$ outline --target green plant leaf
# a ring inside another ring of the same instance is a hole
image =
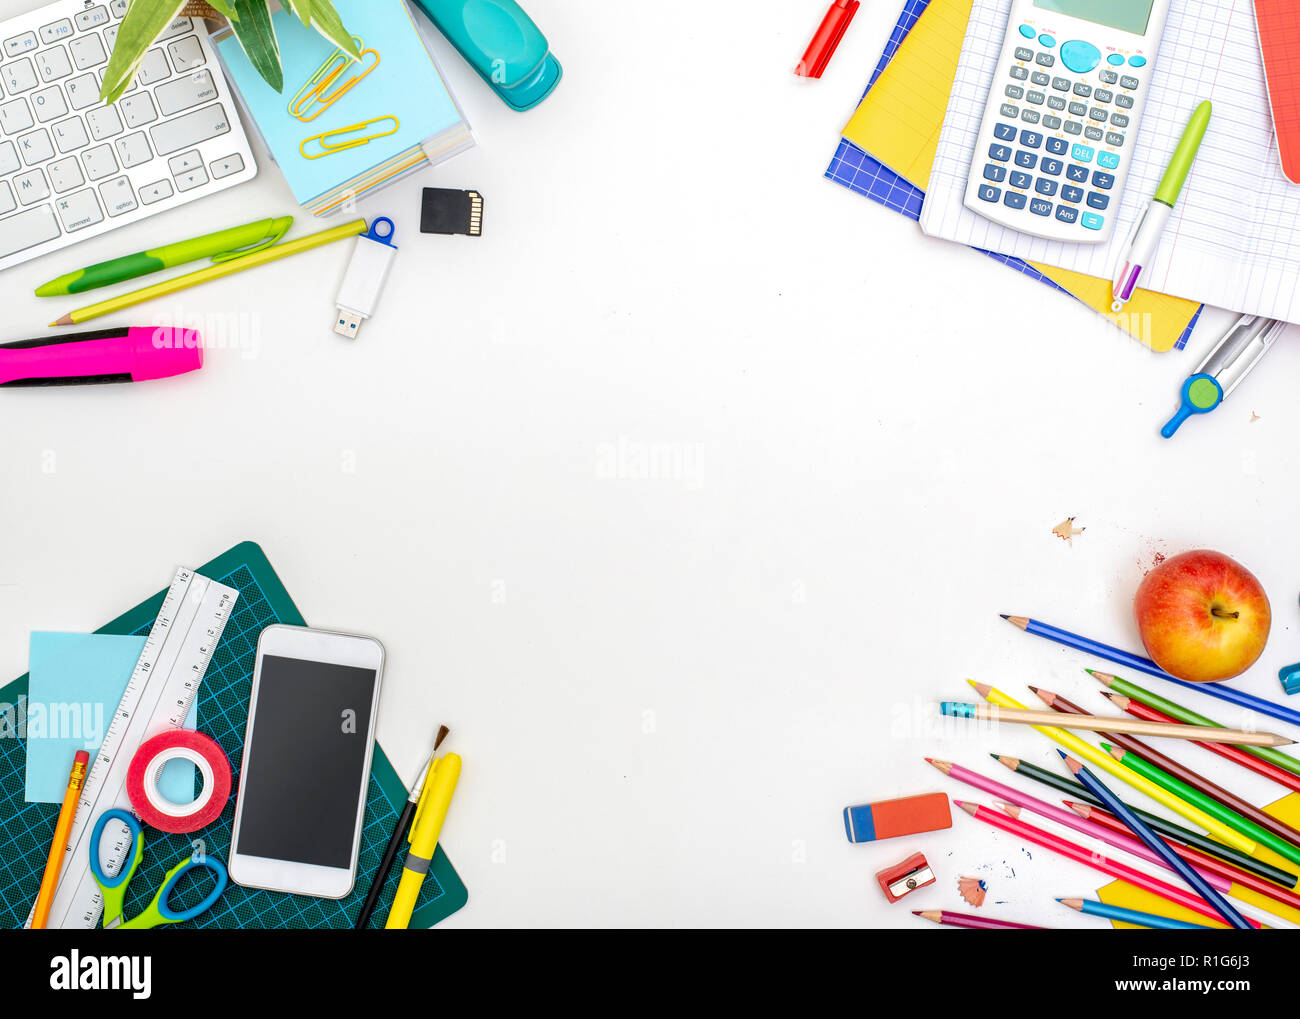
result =
[[[133,0],[120,26],[109,62],[105,70],[100,97],[102,101],[112,104],[128,88],[147,50],[168,23],[178,15],[186,0]]]
[[[231,0],[207,0],[210,6],[214,8],[218,13],[230,20],[237,20],[237,15],[234,10],[232,5]]]
[[[266,82],[278,93],[283,92],[283,77],[278,44],[266,0],[234,0],[234,8],[238,17],[230,26],[253,67]]]
[[[330,0],[312,0],[312,22],[319,33],[355,60],[360,59],[360,50],[345,26]]]
[[[284,0],[284,4],[299,18],[304,27],[310,27],[313,10],[313,0]]]

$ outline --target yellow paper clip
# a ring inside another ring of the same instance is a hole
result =
[[[365,144],[373,140],[390,135],[399,130],[400,122],[395,115],[386,115],[305,138],[300,144],[300,154],[306,159],[318,158]],[[347,136],[363,131],[372,125],[390,120],[393,124],[390,129],[359,137],[348,139]],[[320,151],[308,153],[308,147],[310,142],[319,142]],[[335,142],[336,138],[346,139]]]
[[[353,35],[353,41],[361,51],[359,61],[354,61],[341,49],[335,50],[299,90],[290,102],[288,108],[290,115],[303,122],[309,122],[323,113],[378,66],[381,56],[375,49],[362,49],[361,39]],[[360,67],[359,73],[344,78],[344,72],[355,63]],[[369,53],[374,59],[367,63],[366,58]]]

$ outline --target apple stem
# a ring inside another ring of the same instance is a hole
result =
[[[1211,609],[1212,616],[1222,619],[1238,619],[1240,614],[1239,611],[1227,612],[1217,606]]]

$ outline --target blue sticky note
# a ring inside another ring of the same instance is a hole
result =
[[[62,803],[74,757],[77,750],[97,751],[145,644],[145,637],[96,634],[33,632],[30,641],[30,682],[25,714],[27,761],[25,801],[29,802]],[[186,804],[194,799],[195,768],[186,761],[169,762],[159,779],[159,790],[172,801]],[[197,697],[187,719],[187,727],[194,728],[197,722]]]

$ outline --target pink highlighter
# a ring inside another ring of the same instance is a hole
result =
[[[170,377],[199,369],[203,365],[199,333],[193,330],[164,327],[119,327],[48,338],[44,338],[0,344],[0,386],[69,385],[140,381]]]

